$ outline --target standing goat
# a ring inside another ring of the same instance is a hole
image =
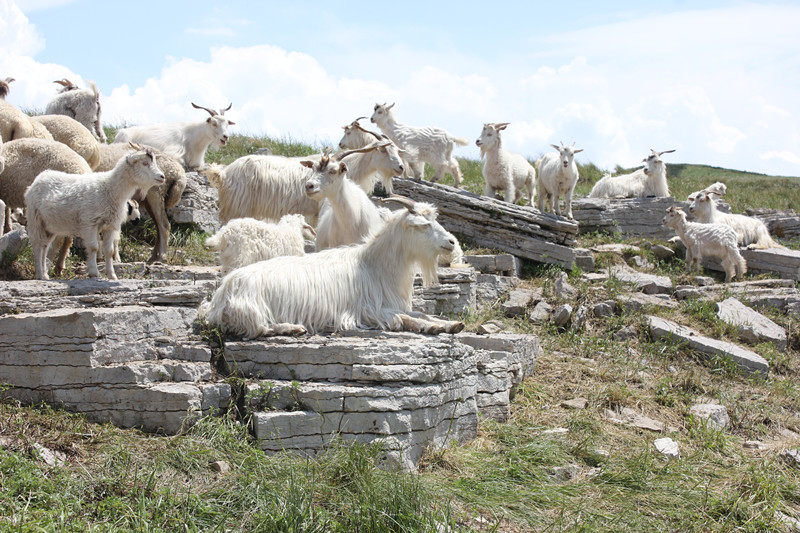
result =
[[[756,218],[740,214],[723,213],[718,210],[714,196],[724,196],[724,188],[722,193],[708,189],[697,193],[689,207],[689,212],[694,215],[697,222],[702,223],[716,223],[728,225],[736,232],[738,245],[756,249],[785,248],[773,240],[764,222]]]
[[[671,206],[662,220],[662,224],[675,230],[686,248],[686,259],[687,271],[699,271],[703,256],[709,256],[719,258],[726,273],[726,282],[730,282],[737,275],[741,279],[747,270],[746,262],[739,252],[736,233],[731,227],[724,224],[711,223],[705,224],[687,221],[686,214],[682,208]]]
[[[53,114],[69,116],[84,125],[99,142],[106,143],[107,139],[101,123],[101,107],[99,90],[94,82],[88,81],[90,89],[81,89],[66,78],[53,82],[62,86],[61,90],[47,105],[45,113],[49,115]]]
[[[278,223],[269,223],[249,218],[240,218],[231,220],[212,236],[206,239],[205,244],[218,250],[220,254],[221,272],[223,277],[233,270],[253,263],[281,256],[301,256],[305,254],[304,232],[315,235],[313,228],[306,223],[301,214],[290,214],[282,217]]]
[[[538,194],[537,204],[539,210],[544,212],[546,201],[550,212],[561,216],[559,200],[562,195],[564,198],[566,215],[569,219],[573,219],[572,208],[572,197],[579,178],[578,166],[574,160],[574,155],[583,151],[583,149],[575,149],[575,142],[570,146],[565,146],[562,140],[561,146],[551,145],[558,152],[550,152],[546,154],[535,163],[540,177],[537,184]]]
[[[223,116],[231,108],[232,104],[218,112],[192,103],[194,109],[203,109],[209,113],[210,117],[201,122],[170,122],[130,127],[119,130],[115,138],[114,143],[123,143],[134,142],[151,146],[179,160],[187,170],[199,170],[205,166],[204,157],[209,146],[223,146],[229,141],[228,126],[236,124]]]
[[[346,176],[347,166],[344,161],[324,155],[318,162],[302,161],[302,165],[313,170],[314,176],[305,183],[305,189],[307,196],[319,202],[322,206],[316,232],[316,251],[361,242],[375,233],[384,226],[384,218],[365,192],[361,189]]]
[[[651,154],[642,160],[647,166],[629,174],[614,176],[607,175],[600,179],[593,187],[588,196],[592,198],[607,198],[622,197],[629,198],[666,197],[670,195],[667,181],[666,166],[660,156],[666,153],[672,153],[676,150],[670,150],[659,152],[651,149]]]
[[[434,127],[415,127],[402,124],[397,122],[392,111],[394,103],[390,105],[384,104],[376,104],[370,120],[374,123],[401,149],[407,151],[406,160],[411,168],[411,177],[421,181],[424,175],[424,164],[428,163],[436,170],[431,181],[436,182],[447,172],[451,173],[454,179],[456,187],[460,187],[462,180],[462,175],[458,162],[452,155],[454,145],[465,146],[470,143],[466,138],[455,137],[443,129]]]
[[[296,335],[308,332],[337,331],[367,327],[394,330],[405,330],[435,334],[443,332],[455,333],[463,329],[464,323],[445,320],[410,311],[415,274],[421,268],[424,285],[429,286],[437,282],[437,256],[453,251],[455,240],[436,220],[436,209],[429,204],[415,203],[405,198],[391,197],[406,207],[393,213],[382,230],[372,239],[361,245],[334,248],[300,257],[279,257],[237,269],[225,277],[210,301],[200,306],[200,315],[232,332],[252,338],[264,335]]]
[[[484,160],[483,175],[486,183],[485,190],[485,195],[494,198],[498,190],[504,190],[504,198],[506,202],[517,203],[523,196],[523,188],[528,192],[526,197],[529,206],[533,206],[534,190],[536,178],[536,170],[523,156],[506,150],[502,146],[501,133],[510,123],[486,123],[483,127],[480,137],[476,141],[476,145],[480,147],[481,155]]]
[[[155,154],[151,149],[139,150],[135,153],[122,158],[111,171],[77,176],[56,171],[45,171],[38,176],[25,193],[29,236],[34,252],[36,279],[47,280],[46,259],[48,248],[57,236],[80,236],[87,251],[88,277],[97,277],[99,273],[97,265],[98,239],[102,240],[106,267],[106,274],[109,279],[117,279],[113,266],[113,247],[121,226],[127,216],[127,201],[139,189],[145,192],[150,188],[163,183],[165,179],[156,162]]]

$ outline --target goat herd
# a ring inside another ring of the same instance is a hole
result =
[[[414,276],[420,271],[425,286],[437,282],[437,265],[461,262],[459,241],[438,223],[435,206],[392,195],[377,205],[369,198],[377,181],[391,195],[393,175],[422,180],[425,163],[434,168],[433,182],[450,172],[459,187],[463,178],[452,149],[469,143],[440,128],[407,126],[396,121],[392,105],[376,104],[370,121],[381,130],[381,134],[362,127],[358,119],[345,127],[339,150],[302,158],[248,154],[225,167],[205,164],[206,149],[228,143],[228,108],[217,111],[192,104],[210,115],[204,121],[163,123],[119,129],[113,144],[107,144],[100,120],[100,98],[95,84],[82,90],[68,80],[56,81],[62,87],[41,117],[30,117],[5,101],[12,78],[0,79],[0,203],[4,203],[4,231],[11,229],[11,209],[24,208],[37,279],[47,279],[47,251],[58,236],[66,238],[53,270],[59,275],[72,237],[80,237],[87,252],[88,276],[98,277],[97,255],[102,249],[107,277],[117,279],[113,267],[121,225],[142,200],[156,222],[160,239],[150,260],[164,260],[169,225],[164,210],[178,201],[186,182],[184,170],[201,170],[219,191],[219,217],[223,227],[205,243],[219,251],[223,278],[213,297],[199,308],[208,321],[250,338],[266,335],[289,335],[364,327],[432,333],[460,331],[464,324],[410,311]],[[572,198],[579,172],[573,157],[582,150],[562,143],[532,165],[522,156],[503,149],[501,133],[509,123],[486,123],[476,144],[480,148],[487,195],[494,197],[503,190],[505,202],[527,201],[560,216],[560,198],[564,198],[565,216],[572,219]],[[717,183],[690,196],[690,209],[699,222],[688,222],[682,209],[671,206],[662,222],[675,230],[687,248],[687,267],[698,267],[703,254],[721,257],[728,281],[747,270],[738,246],[778,247],[758,219],[718,212],[714,199],[725,195],[725,184]],[[589,197],[628,197],[669,196],[665,166],[660,152],[651,151],[644,168],[626,176],[605,176],[593,187]],[[315,238],[315,253],[305,254],[305,238]]]

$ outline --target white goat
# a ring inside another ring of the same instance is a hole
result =
[[[99,274],[97,264],[98,239],[103,240],[106,274],[109,279],[117,279],[113,267],[113,246],[122,224],[127,216],[127,201],[139,189],[144,192],[164,182],[164,175],[157,165],[154,151],[148,149],[139,151],[120,160],[112,171],[77,176],[56,171],[46,171],[39,175],[25,193],[29,236],[34,252],[34,260],[37,279],[49,280],[46,268],[47,250],[56,236],[80,236],[87,251],[88,277],[95,277]]]
[[[689,212],[694,215],[697,222],[702,223],[713,223],[726,224],[736,232],[738,245],[754,249],[786,248],[773,240],[764,222],[759,219],[740,214],[732,214],[720,212],[717,208],[714,196],[722,196],[716,193],[706,190],[697,193],[689,208]]]
[[[632,173],[616,176],[607,175],[600,179],[593,187],[588,196],[592,198],[607,198],[622,197],[629,198],[666,197],[670,195],[667,181],[666,166],[660,156],[666,153],[672,153],[676,150],[670,150],[659,152],[651,149],[651,154],[641,161],[646,163],[645,167]]]
[[[324,155],[318,162],[304,161],[300,163],[313,170],[314,176],[305,183],[305,189],[307,196],[319,202],[322,206],[317,227],[316,251],[334,247],[362,242],[383,227],[388,212],[382,215],[364,191],[347,177],[347,166],[344,162]]]
[[[687,271],[699,271],[702,258],[708,256],[720,259],[726,274],[726,282],[730,282],[737,275],[741,279],[747,270],[746,262],[739,252],[736,233],[731,227],[724,224],[688,222],[684,210],[679,207],[671,206],[662,220],[662,224],[675,230],[686,248],[686,259]]]
[[[343,150],[356,149],[360,148],[376,140],[380,140],[380,135],[364,128],[360,125],[359,121],[367,117],[359,117],[350,124],[342,127],[344,131],[343,137],[338,144],[339,148]]]
[[[538,209],[544,213],[546,201],[550,212],[561,216],[559,198],[564,197],[566,217],[573,220],[572,207],[572,197],[579,178],[578,166],[574,160],[574,155],[583,151],[583,149],[575,149],[575,142],[570,146],[565,146],[562,140],[561,146],[551,145],[558,152],[550,152],[546,154],[535,163],[539,174],[537,185],[538,194],[537,203]]]
[[[711,185],[700,191],[696,191],[688,195],[687,200],[689,202],[693,202],[699,193],[706,192],[715,194],[720,197],[724,196],[726,193],[727,187],[724,183],[720,182],[716,182]]]
[[[301,214],[290,214],[282,217],[278,223],[270,223],[250,218],[233,219],[205,241],[206,246],[213,247],[220,253],[221,273],[223,277],[233,270],[253,263],[281,256],[301,256],[305,254],[304,232],[315,236],[313,228],[305,222]]]
[[[65,115],[53,115],[30,116],[32,122],[41,124],[52,136],[54,140],[65,144],[85,159],[92,170],[97,169],[101,159],[99,142],[83,124]]]
[[[355,150],[376,144],[383,147],[379,148],[379,153],[375,153],[370,156],[353,155],[350,160],[345,160],[349,168],[348,177],[359,185],[368,195],[374,191],[374,182],[379,181],[385,191],[389,194],[393,193],[392,178],[395,175],[401,176],[405,170],[405,151],[399,148],[390,140],[388,136],[367,130],[360,126],[358,120],[366,117],[360,117],[348,126],[344,126],[345,133],[339,143],[339,147],[344,150]]]
[[[334,248],[300,257],[280,257],[239,268],[225,276],[210,302],[200,305],[200,315],[234,333],[243,334],[250,338],[266,335],[296,335],[308,332],[335,331],[367,327],[394,330],[406,330],[434,334],[443,332],[455,333],[463,329],[464,323],[444,320],[410,311],[415,273],[421,268],[424,285],[428,286],[437,282],[437,255],[452,251],[455,240],[436,220],[436,209],[430,205],[392,197],[396,201],[403,201],[406,208],[393,213],[382,230],[372,239],[361,245]]]
[[[485,190],[485,195],[494,198],[498,190],[504,190],[504,198],[506,202],[517,203],[523,196],[523,189],[527,190],[527,197],[528,205],[533,206],[534,190],[536,178],[536,169],[521,155],[505,150],[502,145],[501,131],[505,129],[509,123],[486,123],[483,127],[480,137],[476,141],[476,145],[480,147],[481,155],[484,160],[483,175],[486,183]]]
[[[14,78],[8,77],[4,79],[0,79],[0,99],[5,99],[9,92],[10,88],[9,84],[15,80]]]
[[[458,161],[451,155],[455,144],[465,146],[470,143],[466,138],[455,137],[443,129],[434,127],[415,127],[402,124],[397,122],[392,111],[394,103],[390,105],[382,104],[376,104],[370,120],[374,123],[401,149],[407,151],[406,160],[411,168],[410,177],[420,180],[424,177],[424,163],[432,165],[435,171],[431,181],[436,182],[448,171],[453,175],[456,187],[460,187],[462,180],[462,176]]]
[[[313,177],[313,171],[299,163],[304,158],[291,158],[276,156],[249,155],[239,158],[225,168],[214,164],[204,171],[210,183],[219,190],[220,222],[224,224],[231,219],[248,217],[275,222],[287,213],[302,213],[311,224],[316,224],[320,208],[319,203],[306,196],[305,183]],[[353,174],[362,181],[370,184],[361,188],[371,190],[372,176],[380,169],[391,168],[399,163],[396,149],[389,140],[384,140],[360,149],[337,153],[335,157],[354,169]]]
[[[228,126],[236,124],[224,117],[224,113],[231,108],[232,104],[218,112],[192,103],[193,108],[206,110],[212,116],[201,122],[176,122],[152,124],[125,128],[118,131],[114,142],[135,142],[151,146],[179,160],[187,170],[198,170],[205,166],[204,160],[206,151],[210,145],[217,146],[223,146],[229,141]]]
[[[94,82],[88,81],[89,89],[82,89],[66,79],[53,82],[62,86],[61,90],[48,104],[45,111],[46,114],[66,115],[76,120],[85,126],[99,142],[106,143],[107,139],[101,123],[101,107],[99,90]]]

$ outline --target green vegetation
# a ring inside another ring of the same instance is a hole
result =
[[[678,345],[650,340],[643,325],[643,312],[623,312],[607,319],[590,316],[583,332],[564,331],[502,316],[498,304],[465,317],[468,331],[489,320],[498,320],[510,331],[539,334],[544,350],[533,375],[517,391],[508,422],[482,421],[476,440],[428,450],[416,474],[378,468],[382,450],[376,446],[334,444],[321,456],[306,460],[289,453],[268,457],[257,448],[243,423],[224,413],[205,418],[181,435],[166,437],[90,423],[86,418],[42,405],[24,406],[0,397],[0,531],[97,531],[418,532],[463,531],[639,532],[646,531],[721,532],[789,531],[778,513],[800,517],[800,469],[778,458],[782,448],[800,448],[800,386],[797,382],[800,329],[797,318],[775,312],[768,315],[789,332],[789,348],[784,354],[765,344],[754,347],[774,368],[766,379],[738,374],[727,361],[707,361]],[[749,207],[794,208],[800,198],[799,178],[775,178],[694,165],[668,165],[670,186],[678,199],[717,180],[727,181],[734,212]],[[690,300],[672,311],[646,308],[644,312],[666,316],[716,338],[736,341],[736,332],[716,319],[712,304]],[[303,155],[318,150],[293,141],[233,136],[228,146],[210,156],[223,164],[263,146],[281,154]],[[169,261],[176,264],[210,264],[215,260],[202,245],[204,234],[175,224],[170,241]],[[627,288],[619,280],[590,284],[573,271],[569,281],[578,290],[572,306],[618,298]],[[674,430],[662,435],[610,422],[604,413],[625,406],[662,421]],[[146,260],[156,237],[150,223],[127,230],[120,247],[123,260]],[[691,416],[690,406],[701,401],[725,404],[732,421],[727,429],[718,431]],[[657,261],[643,240],[630,240],[661,274],[687,282],[682,260]],[[522,286],[550,288],[560,268],[526,263]],[[1,279],[32,279],[33,271],[29,248],[3,267]],[[483,192],[480,162],[460,160],[468,190]],[[680,445],[681,459],[669,460],[655,450],[653,440],[668,435]],[[64,464],[49,466],[39,456],[34,443],[62,453]],[[604,172],[586,164],[579,188],[584,194]],[[582,246],[620,241],[614,236],[595,234],[581,237]],[[587,409],[566,409],[562,401],[585,397]],[[616,340],[614,335],[627,327],[637,332],[631,340]],[[602,264],[624,261],[628,254],[597,257]],[[205,341],[218,344],[219,330],[203,331]],[[764,442],[764,451],[743,446],[748,439]],[[73,274],[80,261],[71,259],[66,268]]]

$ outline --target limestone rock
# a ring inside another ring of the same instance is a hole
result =
[[[584,398],[573,398],[575,399],[566,400],[560,403],[561,406],[567,409],[573,409],[580,410],[585,409],[588,405],[588,400]]]
[[[643,292],[646,294],[671,294],[673,290],[672,282],[669,277],[642,273],[622,265],[615,265],[608,269],[609,275],[615,277],[621,281],[635,285],[635,290]]]
[[[570,320],[572,313],[572,306],[568,304],[564,304],[556,308],[553,314],[553,322],[556,326],[561,327],[566,327]]]
[[[609,317],[614,315],[616,311],[616,302],[612,300],[606,300],[608,301],[601,302],[592,307],[592,311],[595,317],[600,318]]]
[[[490,334],[494,334],[498,333],[503,330],[503,327],[494,322],[489,322],[480,325],[477,329],[478,334],[486,335]]]
[[[680,458],[680,453],[679,449],[678,444],[668,437],[657,439],[654,442],[655,447],[659,452],[668,457],[676,459]]]
[[[568,278],[566,273],[562,272],[557,275],[553,288],[553,295],[554,297],[567,299],[574,298],[578,292],[573,286],[568,283]]]
[[[533,310],[529,313],[528,318],[531,323],[538,325],[542,324],[550,318],[553,309],[551,305],[544,301],[539,301],[535,306]]]
[[[510,291],[508,295],[508,299],[500,306],[507,317],[515,317],[525,313],[529,305],[541,299],[543,291],[523,288],[517,288]]]
[[[605,415],[608,420],[614,423],[631,426],[651,431],[658,432],[666,431],[667,427],[664,423],[650,418],[641,414],[630,408],[625,407],[617,411],[609,409],[605,410]]]
[[[673,342],[685,343],[688,348],[712,356],[730,357],[733,362],[742,370],[746,372],[753,372],[765,374],[769,373],[769,364],[764,358],[757,354],[731,343],[701,336],[698,332],[670,321],[654,316],[647,316],[650,326],[650,332],[653,337],[659,339],[667,339]]]
[[[651,248],[656,259],[665,260],[669,259],[675,255],[674,250],[668,247],[661,245],[656,245]]]
[[[486,305],[492,305],[502,298],[512,289],[518,286],[522,281],[516,277],[503,276],[491,274],[477,274],[476,279],[477,284],[476,289],[476,302],[479,307]]]
[[[206,177],[196,172],[186,172],[186,186],[180,201],[173,207],[167,210],[168,217],[175,223],[193,224],[208,233],[215,233],[220,227],[219,216],[218,193],[217,189],[210,185]]]
[[[786,349],[786,333],[784,329],[771,320],[741,303],[738,299],[731,297],[717,304],[717,315],[720,320],[738,327],[740,339],[749,344],[756,344],[762,342],[772,342],[778,350],[782,351]]]
[[[586,323],[588,310],[584,305],[580,305],[575,311],[572,315],[571,320],[571,328],[577,331],[583,329]]]
[[[16,257],[28,243],[28,235],[25,227],[21,227],[5,234],[0,237],[0,259],[5,256],[12,257]]]
[[[706,420],[709,425],[715,429],[722,430],[726,428],[730,423],[730,419],[727,410],[724,406],[717,404],[695,404],[690,409],[690,414],[699,419]]]
[[[510,254],[484,255],[472,255],[466,254],[463,259],[479,272],[483,274],[493,274],[505,276],[519,276],[521,272],[521,261],[516,257]]]

